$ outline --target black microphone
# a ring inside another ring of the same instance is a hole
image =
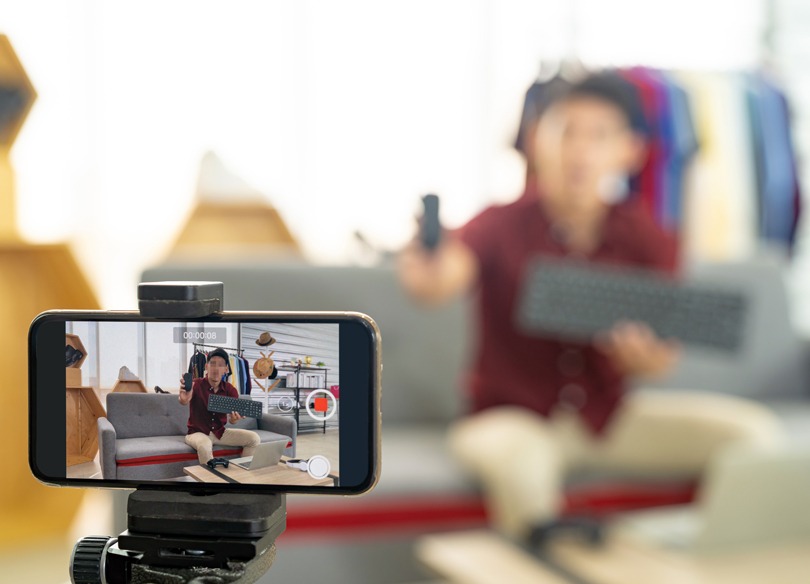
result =
[[[426,250],[433,251],[437,247],[440,241],[442,228],[439,218],[439,197],[434,194],[428,194],[422,197],[423,209],[423,214],[420,226],[419,238],[421,243]]]

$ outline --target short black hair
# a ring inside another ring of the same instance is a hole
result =
[[[211,359],[215,357],[221,357],[225,362],[228,367],[230,367],[228,354],[221,348],[216,348],[208,353],[206,363],[210,362]]]
[[[557,76],[545,81],[535,81],[526,91],[518,132],[513,146],[526,157],[528,148],[525,141],[529,138],[529,131],[537,122],[549,106],[559,100],[567,91],[572,84],[561,77]]]
[[[633,131],[646,137],[649,133],[649,126],[643,108],[640,96],[635,86],[616,72],[607,71],[590,74],[581,80],[574,83],[562,94],[561,99],[563,101],[574,98],[594,98],[612,104],[624,114],[629,126]]]

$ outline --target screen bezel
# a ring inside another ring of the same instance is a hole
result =
[[[116,311],[59,311],[44,312],[34,319],[29,330],[29,467],[36,478],[44,483],[62,486],[118,488],[148,488],[200,492],[212,492],[345,494],[358,494],[371,490],[378,480],[379,470],[381,350],[379,328],[369,316],[354,312],[253,312],[229,311],[199,318],[164,318],[144,317],[138,312]],[[53,366],[64,353],[65,325],[66,321],[229,323],[243,322],[282,323],[335,323],[339,325],[339,356],[341,367],[341,385],[355,384],[366,389],[360,394],[341,392],[341,421],[339,426],[340,486],[319,486],[267,485],[228,483],[198,483],[155,480],[144,481],[67,478],[65,461],[66,439],[66,410],[53,407],[53,387],[57,382],[66,387],[65,376],[57,380],[59,368]],[[57,460],[61,461],[61,475],[56,472]],[[50,403],[43,399],[46,391],[50,392]]]

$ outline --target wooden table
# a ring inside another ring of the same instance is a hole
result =
[[[559,541],[551,547],[550,552],[556,563],[584,581],[595,584],[653,583],[662,584],[805,584],[808,580],[808,558],[810,554],[810,541],[766,545],[732,552],[700,555],[666,549],[637,540],[619,536],[610,538],[604,547],[592,548],[575,541]],[[516,584],[566,584],[567,580],[542,564],[534,557],[502,537],[488,530],[477,530],[425,536],[417,542],[416,555],[421,562],[448,581],[469,584],[491,584],[505,582]]]
[[[255,470],[247,470],[231,463],[227,468],[219,465],[216,470],[240,483],[244,483],[301,486],[336,486],[337,474],[333,473],[323,479],[314,479],[307,472],[290,468],[284,464],[284,457],[279,464]],[[205,465],[193,465],[184,468],[184,473],[201,482],[224,483],[229,481],[214,473]]]

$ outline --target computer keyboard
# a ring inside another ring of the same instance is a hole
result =
[[[228,414],[235,411],[243,416],[255,418],[262,418],[262,406],[261,402],[247,399],[240,399],[214,394],[209,396],[208,407],[208,411]]]
[[[521,297],[518,301],[516,318],[518,327],[527,334],[547,336],[551,335],[588,341],[596,333],[609,330],[616,322],[624,320],[645,322],[660,338],[675,338],[687,344],[700,345],[731,352],[738,350],[742,342],[747,303],[746,297],[740,292],[702,286],[677,284],[645,270],[631,268],[598,266],[545,259],[535,261],[528,267]]]

